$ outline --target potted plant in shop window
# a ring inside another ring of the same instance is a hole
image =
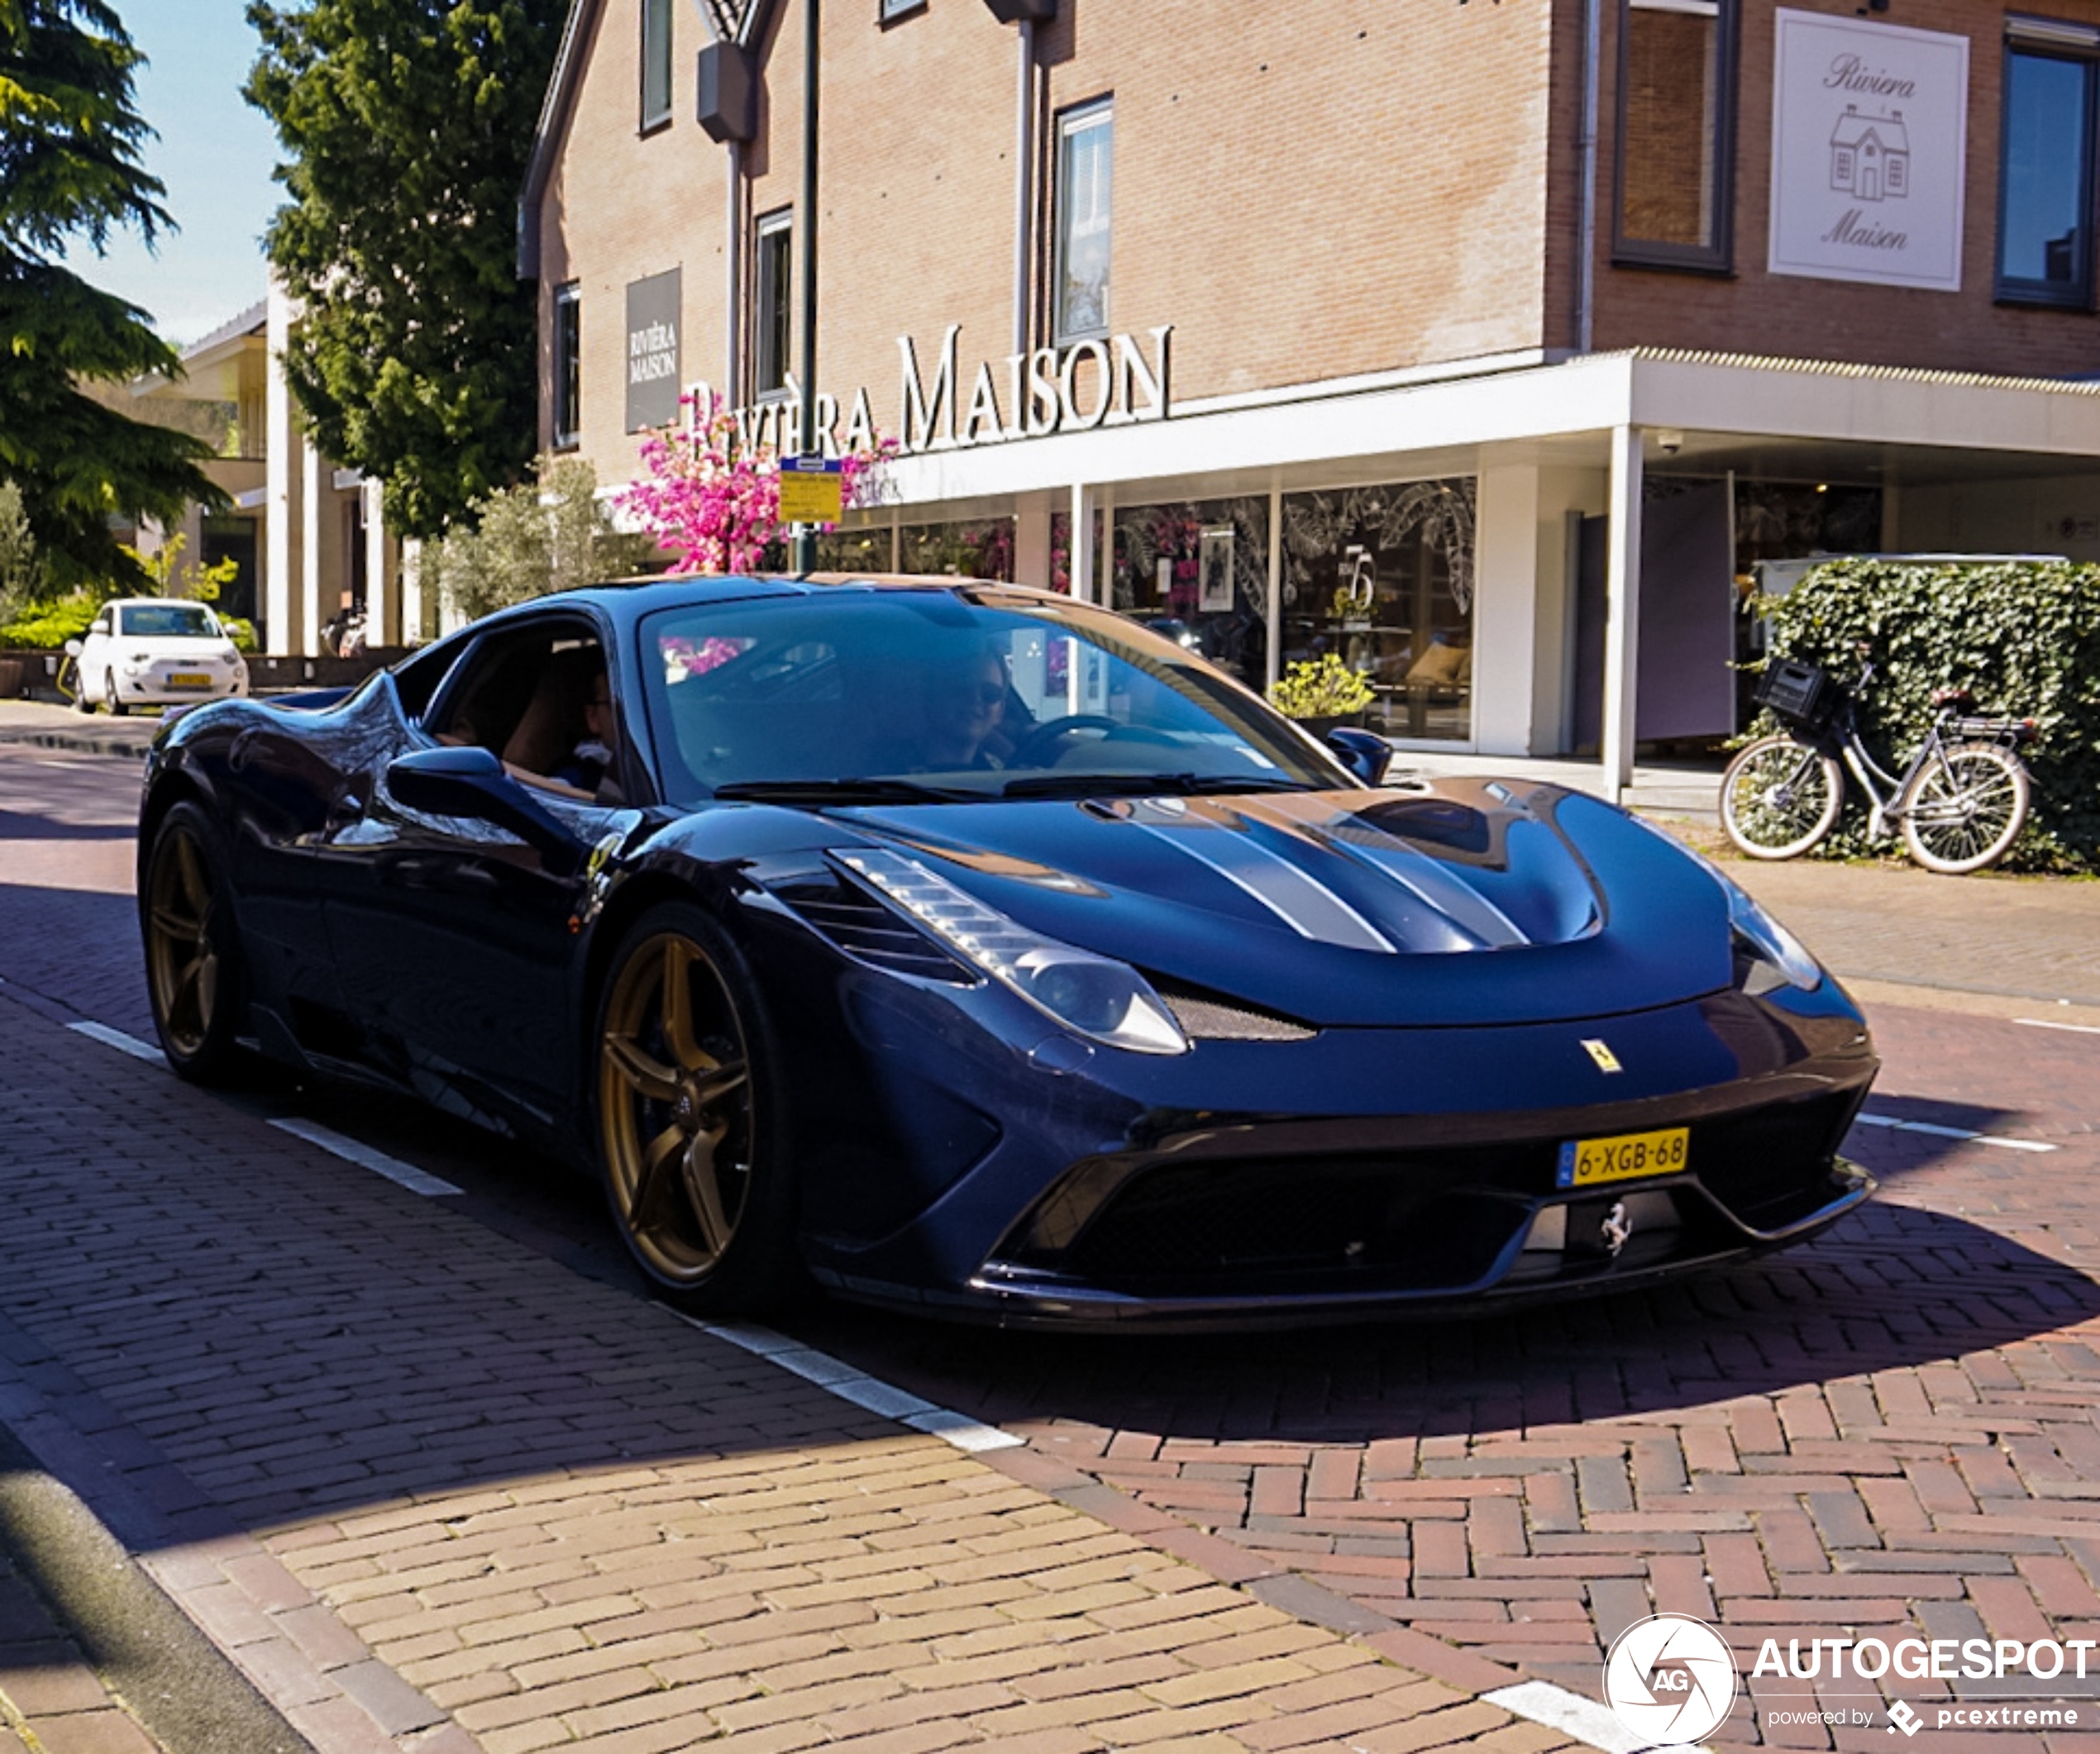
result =
[[[1271,703],[1320,738],[1338,727],[1362,726],[1375,692],[1367,679],[1332,653],[1291,663],[1267,693]]]

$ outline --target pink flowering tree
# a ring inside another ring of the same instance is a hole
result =
[[[778,515],[780,459],[771,446],[740,444],[734,419],[728,412],[712,409],[685,427],[651,433],[640,450],[643,475],[618,497],[618,503],[675,556],[671,570],[677,574],[751,571],[761,565],[767,548],[783,531]],[[842,498],[848,508],[875,503],[880,470],[900,450],[895,440],[882,440],[872,451],[852,452],[842,456]]]

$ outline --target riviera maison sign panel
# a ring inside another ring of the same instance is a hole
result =
[[[1969,42],[1964,36],[1788,10],[1777,12],[1769,272],[1954,292],[1960,286]]]
[[[681,386],[679,369],[680,270],[675,269],[628,284],[627,288],[626,354],[627,376],[626,427],[629,432],[667,425],[678,417]]]

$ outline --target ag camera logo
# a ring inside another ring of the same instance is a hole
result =
[[[1706,1623],[1688,1616],[1667,1613],[1649,1617],[1628,1627],[1613,1643],[1604,1666],[1603,1687],[1606,1699],[1627,1730],[1649,1745],[1697,1743],[1711,1735],[1726,1718],[1734,1702],[1738,1672],[1734,1654],[1722,1637]]]

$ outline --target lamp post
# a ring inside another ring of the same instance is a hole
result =
[[[799,254],[800,355],[800,400],[798,442],[799,453],[806,457],[817,455],[817,370],[818,152],[819,133],[819,76],[821,0],[805,0],[803,141],[799,198],[803,236]],[[794,541],[793,568],[802,574],[816,570],[818,527],[812,523],[798,524]]]

